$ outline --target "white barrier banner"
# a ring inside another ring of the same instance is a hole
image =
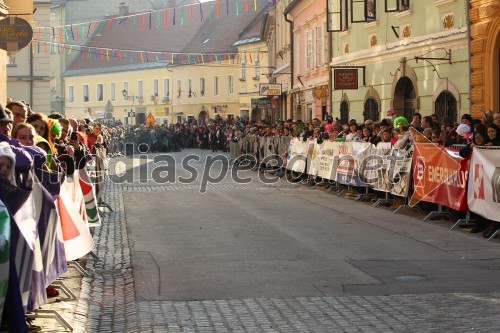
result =
[[[470,210],[488,219],[500,222],[500,149],[482,149],[474,146],[470,167],[468,189],[467,198],[468,196],[468,205]]]
[[[317,139],[315,138],[311,140],[307,140],[307,172],[309,175],[316,176],[317,174],[317,158],[319,146],[317,143]]]
[[[293,139],[290,143],[289,152],[290,152],[288,161],[287,165],[287,169],[295,172],[304,173],[306,169],[307,150],[308,146],[307,142],[304,142],[298,139]]]
[[[389,175],[390,167],[390,159],[388,158],[391,154],[392,146],[390,142],[379,142],[376,146],[372,146],[372,154],[376,155],[381,157],[383,161],[381,168],[377,170],[368,171],[366,175],[368,179],[376,179],[376,182],[371,184],[374,190],[384,192],[391,192],[391,187],[392,187]]]
[[[407,197],[412,179],[411,180],[412,160],[414,146],[409,149],[405,150],[392,149],[391,154],[393,159],[394,167],[394,171],[389,179],[392,183],[391,193],[396,196]]]
[[[324,179],[332,180],[336,180],[336,173],[338,160],[334,157],[339,155],[339,147],[340,147],[338,142],[324,141],[319,147],[316,159],[317,176],[318,176]]]
[[[365,171],[360,169],[361,162],[371,153],[372,144],[364,142],[339,142],[340,157],[336,177],[338,182],[345,185],[358,186],[369,186],[358,176]]]

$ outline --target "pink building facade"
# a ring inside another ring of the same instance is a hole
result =
[[[330,99],[329,68],[330,42],[326,27],[326,0],[296,0],[291,2],[285,11],[289,19],[293,21],[293,76],[292,87],[293,117],[305,121],[315,118],[322,119],[331,114]]]

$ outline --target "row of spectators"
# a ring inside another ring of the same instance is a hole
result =
[[[11,267],[9,271],[9,279],[8,288],[1,288],[0,298],[6,297],[3,309],[1,330],[23,332],[27,330],[37,332],[40,328],[19,317],[19,313],[23,314],[23,310],[16,312],[17,296],[14,280],[21,277],[14,274],[15,248],[8,249],[16,244],[15,227],[13,218],[17,210],[24,204],[19,196],[12,194],[18,192],[26,194],[32,192],[36,182],[42,184],[44,189],[51,198],[53,205],[59,195],[62,184],[66,178],[71,176],[81,169],[85,168],[92,155],[104,142],[100,124],[89,124],[84,120],[69,119],[59,114],[54,113],[48,116],[44,114],[31,112],[29,106],[21,101],[11,101],[4,107],[0,104],[0,188],[0,202],[9,214],[11,219],[0,219],[0,253],[10,254]],[[59,293],[55,288],[46,285],[46,298],[56,297]],[[35,310],[38,303],[34,304],[28,303],[28,310]],[[10,234],[3,234],[4,230],[11,230]],[[16,221],[22,224],[26,221]]]
[[[380,121],[365,120],[362,124],[353,119],[345,123],[329,118],[322,121],[316,118],[306,122],[290,120],[284,121],[279,121],[275,124],[267,124],[262,122],[250,123],[232,127],[228,132],[227,136],[229,140],[236,142],[252,137],[269,136],[287,136],[305,141],[314,140],[320,144],[325,140],[334,141],[346,141],[369,142],[375,145],[381,142],[390,143],[394,148],[404,149],[412,145],[414,139],[448,147],[453,146],[458,148],[460,155],[464,158],[470,157],[475,146],[500,146],[500,113],[494,113],[488,110],[484,111],[480,119],[475,119],[469,114],[464,114],[458,123],[453,122],[450,118],[439,119],[436,115],[422,117],[419,113],[414,114],[412,119],[394,115],[394,108],[388,108],[385,118]],[[489,238],[499,227],[498,223],[483,218],[475,215],[476,225],[470,232],[483,232],[483,236]],[[395,196],[393,208],[397,208],[403,203],[403,198]],[[411,131],[422,134],[420,135],[411,135]],[[427,207],[429,211],[436,207]],[[244,149],[245,145],[239,145]],[[246,152],[238,152],[237,155]]]

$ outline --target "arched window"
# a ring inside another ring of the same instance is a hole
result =
[[[349,119],[349,106],[347,101],[345,100],[343,100],[340,105],[340,119],[342,123],[348,123]]]
[[[453,122],[457,122],[457,101],[454,95],[450,91],[444,90],[438,96],[435,102],[435,112],[437,116],[439,121],[442,122],[445,117],[450,117]]]
[[[379,115],[378,104],[376,100],[372,97],[370,97],[365,101],[364,108],[364,113],[363,113],[365,121],[369,119],[374,121],[378,121],[379,119]]]

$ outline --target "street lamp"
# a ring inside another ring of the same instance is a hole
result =
[[[132,97],[128,95],[128,91],[124,89],[123,91],[122,89],[122,94],[125,100],[129,100],[130,97]]]

